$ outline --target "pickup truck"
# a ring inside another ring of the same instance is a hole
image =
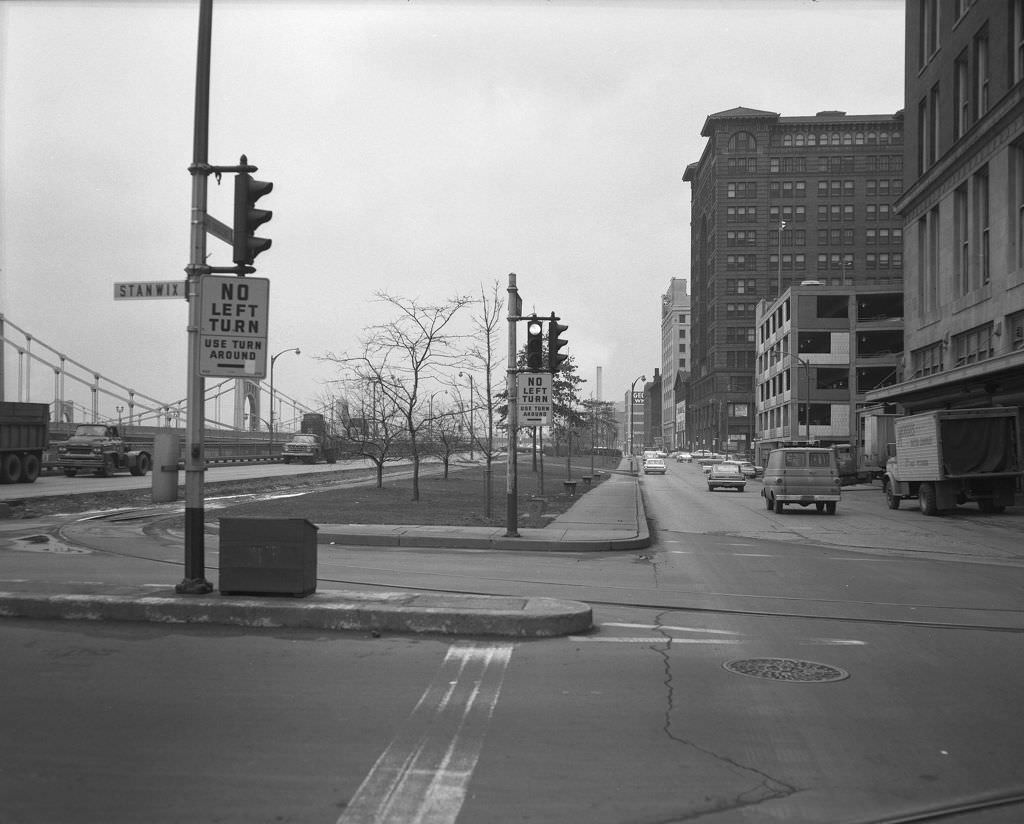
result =
[[[130,450],[118,430],[117,426],[96,423],[92,424],[78,424],[73,434],[65,441],[58,444],[56,449],[59,466],[67,477],[72,477],[81,471],[89,471],[101,476],[108,476],[125,469],[135,476],[145,475],[152,466],[152,456],[147,450]]]

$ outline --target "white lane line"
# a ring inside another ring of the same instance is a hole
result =
[[[703,638],[695,639],[660,636],[644,637],[640,636],[624,637],[617,637],[567,636],[571,640],[581,642],[620,643],[655,643],[660,644],[669,643],[674,646],[679,645],[731,645],[745,643],[745,641],[738,639],[707,639]]]
[[[743,553],[731,553],[736,557],[754,557],[763,558],[776,557],[771,554]]]
[[[458,816],[498,698],[513,648],[512,644],[457,644],[450,647],[440,670],[419,701],[402,729],[381,755],[350,801],[338,824],[453,824]]]
[[[742,635],[742,633],[731,631],[703,628],[667,625],[663,625],[632,623],[610,622],[601,624],[602,627],[613,627],[632,628],[656,630],[663,630],[722,635]]]
[[[831,645],[842,646],[846,645],[855,646],[862,646],[867,645],[867,642],[851,639],[825,638],[811,638],[798,642],[802,645]]]

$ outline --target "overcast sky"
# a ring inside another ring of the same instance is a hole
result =
[[[258,275],[271,279],[269,352],[298,345],[303,354],[277,360],[275,386],[312,404],[338,372],[316,355],[356,350],[362,330],[391,316],[373,299],[376,289],[429,301],[478,292],[515,271],[525,310],[560,314],[588,396],[596,393],[596,369],[603,366],[603,399],[620,400],[634,378],[660,367],[660,299],[672,277],[689,278],[690,187],[680,179],[705,148],[700,132],[707,115],[742,105],[795,117],[833,108],[852,114],[890,114],[903,108],[903,3],[898,0],[789,0],[565,2],[214,0],[209,155],[211,164],[234,165],[243,152],[275,190],[259,203],[275,213],[264,232],[274,246],[257,258]],[[6,318],[90,368],[166,402],[185,397],[187,307],[184,301],[113,301],[114,282],[182,279],[188,259],[198,0],[106,1],[0,0],[0,301]],[[211,177],[209,212],[231,224],[231,178],[218,187]],[[53,372],[33,365],[33,401],[53,400]],[[210,236],[210,264],[230,265],[230,247]],[[8,350],[6,398],[17,394],[17,359]]]

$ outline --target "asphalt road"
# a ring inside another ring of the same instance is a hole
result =
[[[952,820],[977,824],[1024,818],[1021,702],[1024,568],[1023,513],[983,517],[965,508],[954,516],[927,519],[911,507],[889,512],[878,489],[847,492],[835,517],[802,510],[766,512],[754,483],[744,493],[707,491],[698,468],[672,463],[667,476],[641,480],[656,542],[647,552],[566,554],[336,547],[322,553],[321,580],[501,593],[557,595],[593,603],[598,629],[584,636],[508,644],[482,639],[385,638],[186,627],[0,622],[4,674],[0,707],[0,821],[85,822],[509,822],[871,822],[917,820],[922,811],[978,807]],[[154,569],[157,562],[126,554],[108,557],[35,557],[34,562],[81,564],[81,570]]]
[[[61,474],[48,473],[40,476],[34,484],[0,484],[0,501],[39,496],[67,495],[152,488],[153,480],[152,474],[136,477],[124,472],[110,477],[101,477],[91,474],[84,474],[69,478]],[[233,481],[274,476],[286,477],[306,474],[337,473],[352,469],[373,468],[372,462],[364,459],[353,459],[330,464],[218,464],[208,467],[204,476],[207,482]],[[406,465],[409,461],[397,461],[386,464],[388,468]],[[178,472],[179,484],[185,484],[185,472]]]

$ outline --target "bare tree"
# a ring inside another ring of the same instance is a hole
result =
[[[458,409],[445,408],[434,410],[431,428],[432,437],[431,442],[431,449],[442,461],[444,479],[448,479],[451,457],[464,449],[467,443],[462,412]]]
[[[384,464],[402,458],[395,448],[404,430],[404,424],[398,408],[381,393],[377,385],[364,382],[354,382],[351,386],[346,399],[339,404],[343,406],[342,427],[342,437],[348,449],[373,462],[376,472],[376,488],[382,488]]]
[[[326,360],[332,360],[349,367],[357,380],[376,386],[385,404],[394,406],[403,421],[413,467],[413,501],[419,501],[419,480],[420,458],[418,435],[427,418],[421,409],[429,397],[428,388],[433,385],[447,383],[461,355],[456,345],[459,338],[450,328],[457,313],[473,300],[465,296],[455,296],[440,304],[424,304],[418,300],[377,292],[375,297],[395,310],[395,319],[368,328],[361,340],[362,351],[359,355],[325,356]]]
[[[504,319],[502,315],[505,300],[501,297],[503,288],[496,279],[488,291],[482,283],[478,303],[479,310],[472,318],[474,344],[467,353],[468,360],[474,365],[459,372],[459,381],[453,384],[456,398],[461,400],[463,391],[467,388],[462,381],[469,378],[469,396],[468,411],[470,423],[469,427],[472,441],[483,454],[486,462],[485,477],[485,515],[490,518],[492,503],[492,464],[497,451],[494,441],[495,425],[498,409],[494,389],[496,372],[502,365],[500,331]],[[479,412],[483,412],[485,425],[482,432],[475,427]],[[474,367],[482,373],[482,384],[474,372]]]

